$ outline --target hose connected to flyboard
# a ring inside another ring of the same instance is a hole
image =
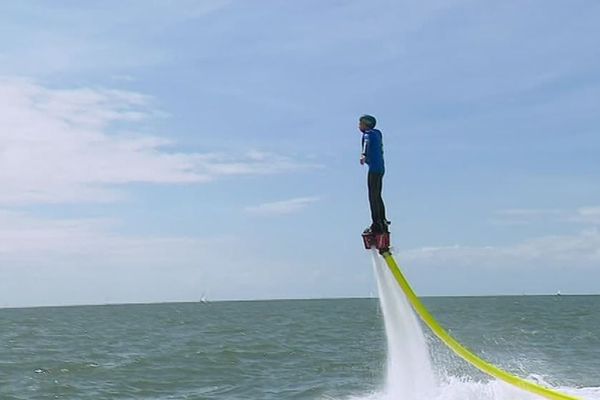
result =
[[[440,325],[415,294],[407,280],[402,273],[395,260],[390,252],[385,252],[382,255],[393,275],[408,299],[415,311],[423,321],[441,341],[459,356],[483,372],[489,375],[504,381],[514,386],[549,399],[556,400],[579,400],[579,399],[536,384],[527,380],[520,378],[489,363],[476,355],[462,345],[455,339]]]

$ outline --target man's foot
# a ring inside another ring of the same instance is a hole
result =
[[[381,228],[374,224],[372,224],[372,225],[366,228],[363,232],[363,234],[375,234],[382,233],[382,232]]]
[[[385,223],[379,224],[373,224],[369,227],[364,230],[362,234],[374,234],[389,233],[388,226],[391,222],[386,220]]]
[[[387,232],[387,228],[386,226],[382,226],[382,224],[372,224],[370,228],[371,232],[375,234],[379,234]]]

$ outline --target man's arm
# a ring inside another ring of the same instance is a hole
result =
[[[363,134],[362,143],[362,150],[360,160],[360,164],[363,165],[364,165],[366,161],[367,149],[368,151],[369,135],[367,134]]]

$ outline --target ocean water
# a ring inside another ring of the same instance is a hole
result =
[[[513,400],[538,398],[489,379],[452,354],[417,321],[394,285],[380,271],[378,275],[382,303],[377,299],[306,300],[125,305],[16,309],[0,309],[0,399],[387,399],[474,399]],[[560,389],[584,399],[600,399],[600,296],[522,296],[518,297],[479,297],[425,298],[424,302],[445,327],[459,340],[483,357],[514,373]]]

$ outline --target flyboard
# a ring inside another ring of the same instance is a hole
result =
[[[389,233],[382,233],[376,234],[368,232],[362,235],[363,241],[366,249],[376,249],[385,261],[395,279],[403,291],[412,307],[421,319],[440,340],[456,354],[481,371],[491,376],[501,380],[519,388],[552,400],[580,400],[576,397],[562,393],[537,384],[514,375],[484,360],[465,347],[450,335],[437,321],[419,299],[404,276],[394,258],[390,250],[390,238]]]

